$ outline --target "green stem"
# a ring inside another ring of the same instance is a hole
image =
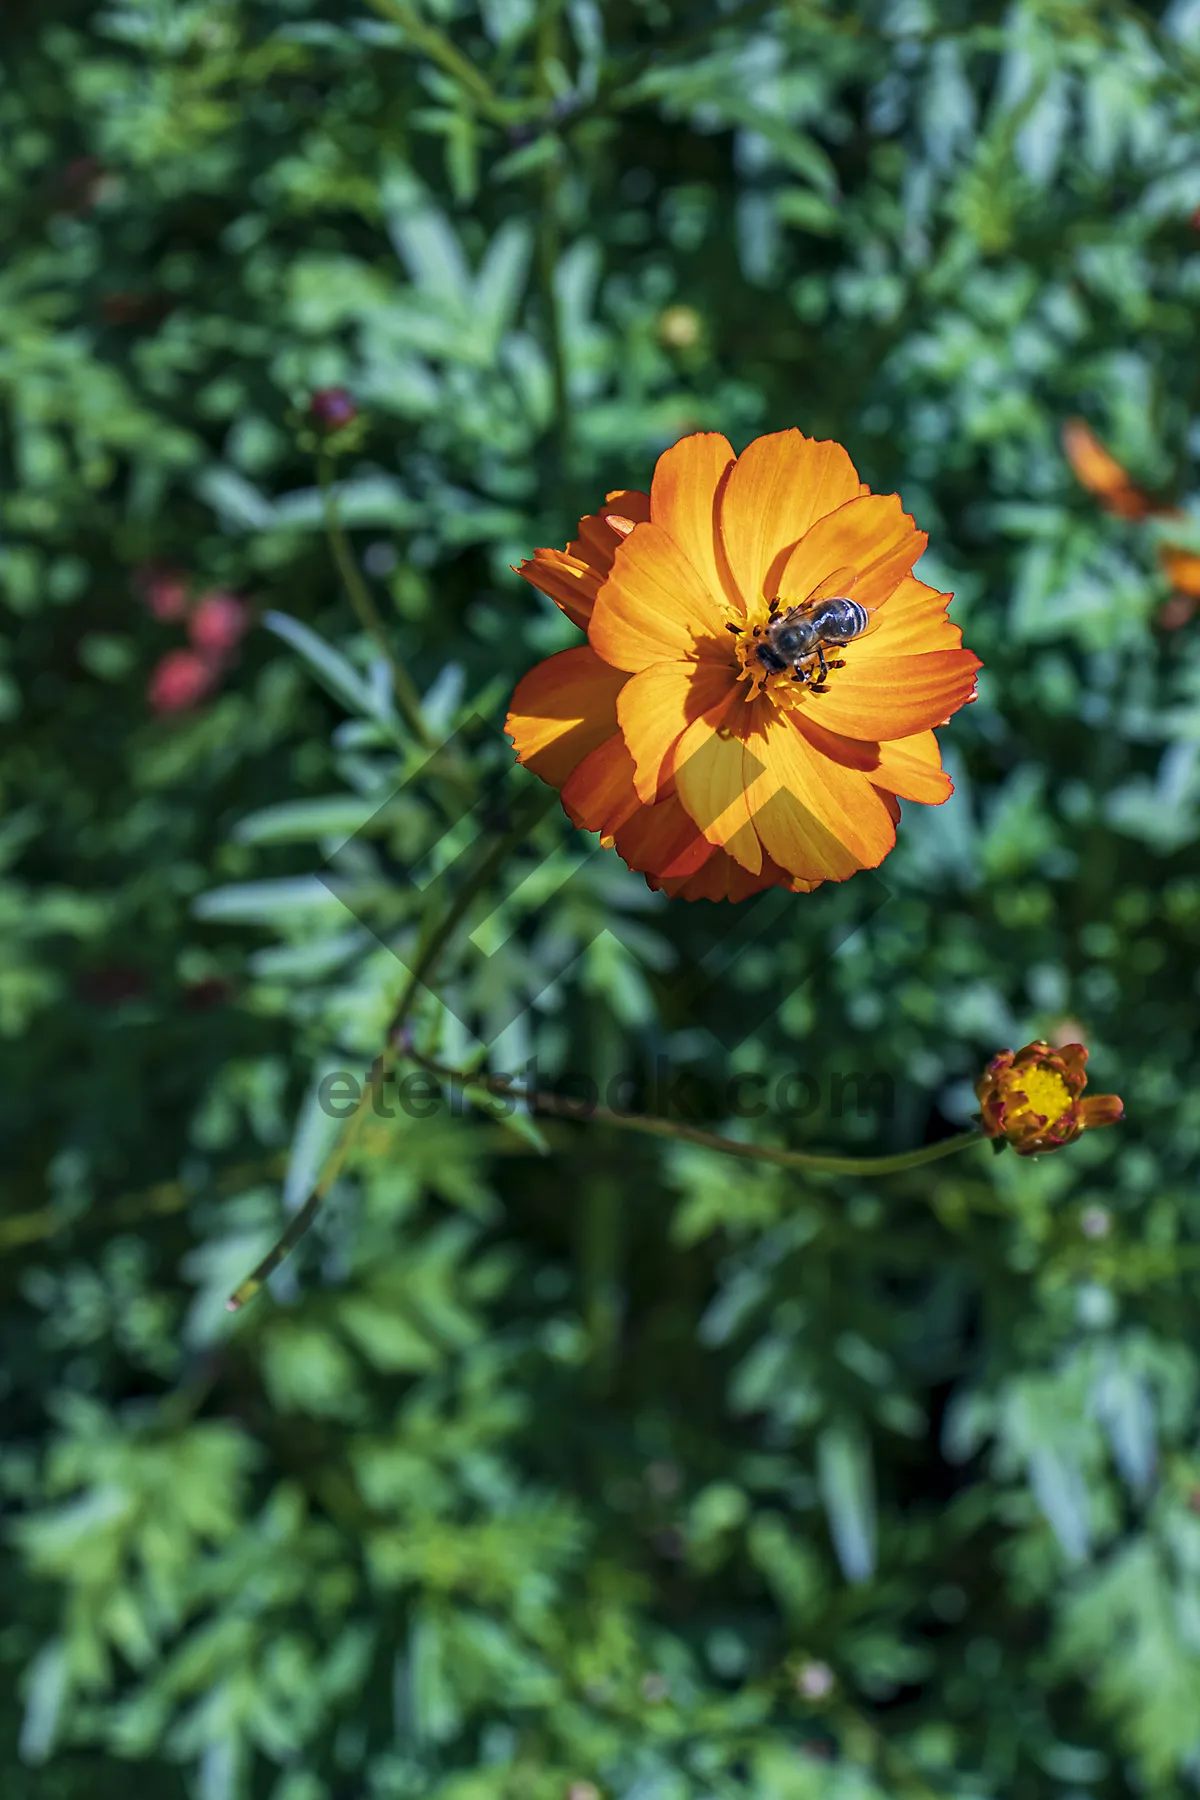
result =
[[[325,529],[331,552],[345,588],[361,625],[372,639],[388,667],[397,704],[414,736],[427,747],[433,742],[422,715],[420,696],[407,671],[393,655],[377,608],[357,565],[339,518],[331,467],[327,456],[322,456],[317,471],[322,495]]]
[[[316,1185],[276,1242],[248,1277],[242,1281],[226,1303],[227,1311],[239,1312],[261,1289],[270,1276],[310,1228],[327,1193],[339,1174],[345,1158],[357,1137],[365,1118],[367,1104],[374,1091],[370,1082],[364,1084],[363,1092],[354,1112],[322,1170]]]
[[[415,46],[441,67],[474,101],[481,112],[498,125],[507,127],[520,117],[525,108],[503,101],[487,79],[438,27],[420,16],[416,9],[405,0],[369,0],[375,10],[403,30]]]
[[[452,1069],[423,1056],[406,1039],[403,1054],[435,1077],[461,1085],[472,1084],[500,1097],[524,1102],[531,1111],[601,1123],[645,1135],[688,1142],[743,1160],[766,1162],[783,1167],[814,1172],[872,1177],[902,1172],[932,1163],[985,1140],[982,1131],[975,1129],[918,1149],[885,1156],[843,1156],[751,1144],[698,1128],[655,1117],[621,1112],[598,1105],[582,1109],[579,1104],[559,1095],[521,1089],[504,1077]]]
[[[503,865],[510,851],[526,841],[538,821],[557,804],[557,795],[553,790],[537,789],[523,794],[516,808],[516,816],[508,831],[496,838],[445,914],[439,919],[418,951],[417,960],[388,1030],[385,1055],[395,1055],[398,1041],[422,986],[426,983],[444,948],[466,915],[474,899]]]
[[[526,840],[536,821],[558,800],[554,792],[529,791],[517,806],[515,822],[485,853],[451,905],[419,948],[417,959],[387,1029],[379,1064],[385,1070],[406,1046],[405,1027],[422,988],[442,952],[467,913],[473,900],[501,867],[512,849]],[[361,1129],[374,1086],[368,1081],[314,1188],[271,1249],[225,1303],[230,1312],[240,1311],[258,1292],[310,1228]]]

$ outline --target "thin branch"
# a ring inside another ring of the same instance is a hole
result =
[[[407,671],[393,654],[378,610],[358,567],[338,514],[336,492],[328,459],[322,455],[318,470],[327,540],[341,579],[361,624],[375,644],[388,668],[396,700],[412,734],[428,747],[433,741],[421,711],[421,698]]]
[[[474,1085],[500,1098],[521,1101],[533,1112],[605,1124],[637,1133],[691,1143],[742,1160],[766,1162],[783,1167],[814,1172],[871,1177],[903,1172],[934,1162],[984,1141],[983,1132],[975,1129],[915,1150],[885,1156],[853,1157],[751,1144],[695,1127],[652,1116],[622,1112],[599,1105],[582,1105],[565,1097],[519,1087],[503,1076],[468,1072],[441,1065],[417,1052],[407,1034],[402,1045],[404,1056],[435,1077],[461,1086]]]
[[[401,1051],[404,1031],[411,1013],[440,956],[468,912],[473,901],[503,865],[512,850],[527,839],[535,824],[558,801],[554,792],[529,791],[517,805],[512,826],[493,841],[451,905],[424,941],[386,1032],[383,1051],[378,1061],[381,1072],[394,1062]],[[240,1311],[254,1297],[311,1226],[361,1130],[374,1086],[368,1081],[314,1187],[283,1233],[247,1278],[238,1286],[226,1304],[230,1312]]]

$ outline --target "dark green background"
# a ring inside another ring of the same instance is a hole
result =
[[[1063,420],[1085,415],[1140,481],[1186,499],[1200,437],[1200,9],[1078,3],[716,6],[435,0],[121,0],[107,8],[46,2],[9,11],[0,81],[0,549],[4,586],[0,1031],[4,1032],[2,1790],[6,1800],[259,1800],[866,1800],[882,1796],[1168,1800],[1200,1777],[1200,1461],[1196,1436],[1200,625],[1164,632],[1154,528],[1109,521],[1074,482],[1059,448]],[[495,1063],[643,1077],[660,1057],[691,1073],[708,1123],[794,1146],[906,1148],[962,1128],[985,1059],[1076,1020],[1128,1122],[1036,1164],[983,1151],[878,1183],[806,1179],[568,1123],[531,1134],[485,1117],[380,1120],[305,1247],[236,1322],[222,1304],[309,1186],[330,1139],[312,1094],[328,1068],[365,1069],[388,1021],[425,903],[410,875],[451,814],[468,844],[524,789],[497,734],[515,679],[573,634],[509,569],[697,427],[748,439],[786,425],[842,440],[873,488],[899,491],[932,545],[923,566],[985,664],[979,699],[941,734],[958,792],[941,810],[910,806],[881,875],[785,905],[699,994],[685,984],[732,922],[729,909],[662,902],[552,812],[495,887],[494,956],[449,955],[438,991],[480,1031],[518,1011]],[[444,727],[487,719],[465,797],[420,777],[330,560],[304,406],[326,384],[351,388],[362,415],[338,462],[341,511],[390,636]],[[149,617],[133,579],[149,557],[247,597],[260,619],[214,699],[186,716],[154,717],[146,683],[184,630]],[[811,1117],[730,1121],[723,1083],[734,1071],[809,1072],[824,1098]],[[835,1075],[895,1084],[880,1113],[831,1105]],[[260,621],[272,610],[321,634],[305,655]],[[331,857],[352,913],[313,879]]]

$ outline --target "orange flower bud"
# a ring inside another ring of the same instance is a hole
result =
[[[1063,1147],[1087,1129],[1116,1123],[1124,1117],[1123,1103],[1115,1094],[1080,1098],[1087,1081],[1085,1067],[1089,1054],[1082,1044],[1068,1044],[1057,1050],[1041,1039],[1016,1052],[1004,1051],[992,1060],[975,1088],[982,1108],[982,1126],[985,1136],[1006,1141],[1020,1155],[1036,1155]]]

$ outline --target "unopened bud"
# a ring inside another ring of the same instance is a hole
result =
[[[323,433],[330,434],[344,429],[358,417],[358,406],[349,391],[341,387],[331,387],[318,390],[310,397],[309,413],[312,423]]]

